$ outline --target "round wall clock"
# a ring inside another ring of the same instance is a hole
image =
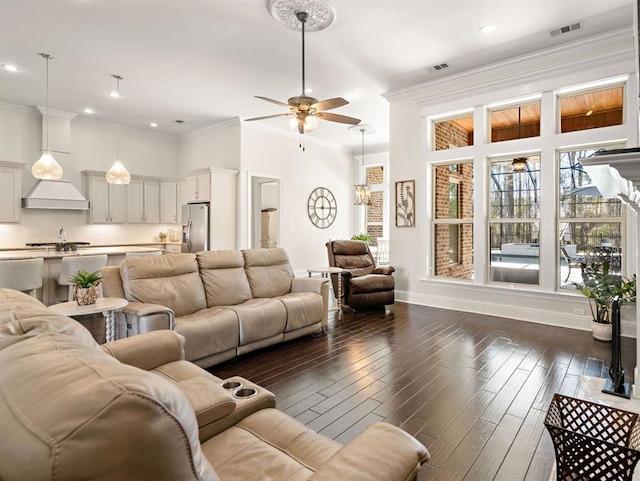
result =
[[[323,229],[329,227],[334,222],[337,212],[337,204],[334,196],[329,190],[323,187],[318,187],[311,192],[308,201],[308,214],[312,223],[319,228]]]

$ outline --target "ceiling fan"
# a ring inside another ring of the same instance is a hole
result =
[[[349,102],[340,97],[319,101],[312,97],[306,95],[305,84],[305,25],[309,18],[309,13],[302,11],[294,13],[296,17],[301,24],[302,34],[302,94],[288,99],[287,103],[282,102],[261,96],[256,96],[256,98],[288,108],[289,112],[247,119],[247,121],[252,121],[261,120],[279,117],[292,117],[296,123],[298,131],[303,134],[314,129],[317,124],[317,119],[353,125],[358,125],[361,120],[353,117],[326,112],[326,111],[343,106],[348,104]]]

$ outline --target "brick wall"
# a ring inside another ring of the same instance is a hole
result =
[[[451,148],[451,146],[460,147],[468,146],[473,144],[473,132],[468,133],[453,122],[455,121],[442,121],[434,123],[435,150],[445,150]]]
[[[459,262],[452,262],[449,255],[450,239],[450,229],[449,224],[436,224],[434,231],[434,239],[435,251],[434,255],[436,276],[442,276],[469,279],[473,278],[473,224],[458,224],[458,242]],[[458,164],[458,171],[456,172],[450,170],[448,165],[435,167],[435,219],[450,219],[449,208],[449,187],[450,181],[458,182],[459,212],[459,218],[473,219],[473,165],[470,163]]]

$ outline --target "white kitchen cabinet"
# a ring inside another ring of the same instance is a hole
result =
[[[182,214],[182,205],[187,204],[187,184],[186,180],[182,180],[177,182],[177,223],[181,224],[183,223]]]
[[[208,171],[207,173],[202,173],[190,175],[186,177],[187,197],[187,202],[208,202],[211,198],[211,175]]]
[[[24,166],[10,163],[0,162],[0,223],[11,223],[20,221],[21,203],[21,171]]]
[[[169,223],[174,224],[178,223],[178,191],[177,182],[160,182],[160,223]]]
[[[144,223],[160,223],[160,183],[156,181],[144,181]]]
[[[141,180],[135,180],[133,178],[127,186],[127,223],[144,223],[144,182]]]
[[[125,210],[126,202],[125,189],[125,185],[114,185],[108,184],[104,175],[93,175],[88,177],[88,196],[90,203],[90,219],[91,223],[123,223],[126,221]]]
[[[127,188],[127,223],[160,223],[160,213],[159,182],[153,181],[145,181],[132,179]]]

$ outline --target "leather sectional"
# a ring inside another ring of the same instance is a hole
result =
[[[131,303],[124,311],[124,320],[120,328],[120,336],[127,327],[131,334],[158,329],[173,329],[185,338],[186,359],[206,368],[250,351],[320,331],[327,324],[329,288],[327,279],[309,278],[295,278],[285,250],[278,249],[261,249],[206,251],[193,254],[129,257],[120,266],[104,268],[103,292],[105,297],[124,297]]]
[[[271,393],[241,378],[222,380],[184,359],[183,338],[175,332],[164,330],[150,332],[98,346],[88,331],[73,319],[53,314],[37,300],[17,291],[0,289],[0,466],[0,478],[4,481],[86,480],[107,481],[138,480],[171,481],[331,480],[370,481],[405,481],[413,479],[429,455],[425,447],[399,428],[383,423],[374,423],[345,446],[316,433],[297,421],[274,408],[274,398]],[[241,397],[242,390],[253,390],[255,396]],[[242,387],[227,390],[231,380]]]

